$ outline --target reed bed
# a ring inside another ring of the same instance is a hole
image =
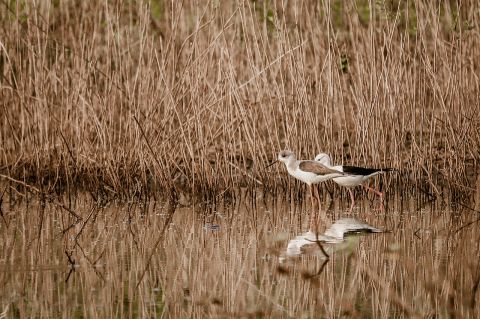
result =
[[[293,149],[300,158],[311,158],[320,151],[330,153],[337,162],[371,166],[388,166],[400,169],[401,173],[392,177],[393,185],[412,191],[421,190],[436,197],[449,193],[471,195],[480,157],[480,84],[478,76],[480,59],[479,6],[477,1],[441,1],[433,4],[422,1],[102,1],[2,1],[0,7],[0,175],[16,184],[34,185],[43,194],[74,192],[79,188],[89,190],[97,197],[127,197],[137,194],[151,194],[158,190],[211,195],[227,194],[237,186],[275,190],[287,187],[287,179],[280,169],[264,169],[280,149]]]

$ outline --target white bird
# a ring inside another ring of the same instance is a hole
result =
[[[278,155],[278,159],[266,167],[268,167],[279,161],[283,162],[285,165],[289,174],[299,180],[305,183],[309,186],[311,199],[312,211],[314,206],[313,199],[314,195],[313,192],[315,192],[315,196],[318,202],[318,209],[320,213],[320,200],[317,189],[312,187],[312,185],[326,181],[335,177],[344,176],[345,173],[329,168],[320,162],[309,160],[297,160],[295,154],[288,150],[283,150]],[[312,230],[312,226],[316,225],[313,212],[312,212],[310,220],[310,227]]]
[[[396,170],[392,168],[382,168],[378,169],[374,168],[366,168],[354,166],[336,165],[332,165],[329,155],[324,153],[320,153],[315,157],[315,161],[320,163],[329,168],[337,171],[346,173],[346,175],[339,177],[331,179],[336,183],[341,186],[347,187],[349,191],[352,203],[350,209],[352,211],[354,204],[354,197],[353,192],[351,188],[361,185],[368,190],[373,192],[380,197],[381,204],[383,209],[383,193],[379,191],[364,184],[363,183],[373,176],[387,172]]]

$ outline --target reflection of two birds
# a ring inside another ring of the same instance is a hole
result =
[[[330,158],[327,154],[323,153],[318,154],[314,160],[297,160],[295,154],[287,149],[278,153],[278,160],[269,165],[270,166],[279,161],[284,163],[289,174],[308,185],[311,199],[312,211],[310,215],[309,232],[306,233],[290,241],[287,250],[287,254],[299,254],[302,247],[308,244],[324,242],[327,243],[337,243],[343,241],[344,235],[350,232],[382,232],[382,230],[369,225],[356,219],[350,218],[345,218],[338,220],[330,225],[330,223],[322,212],[318,190],[314,185],[325,181],[332,180],[341,186],[348,187],[352,203],[350,209],[352,211],[354,204],[354,197],[351,188],[360,185],[380,196],[382,204],[381,208],[383,209],[383,194],[379,191],[363,184],[367,180],[375,175],[394,170],[390,168],[379,169],[358,167],[356,166],[332,165]],[[319,235],[319,217],[326,229],[323,235]],[[314,213],[314,198],[317,202],[318,206],[318,214]]]

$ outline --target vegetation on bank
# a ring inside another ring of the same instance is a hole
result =
[[[398,168],[402,172],[392,178],[395,183],[440,197],[443,186],[457,194],[472,194],[480,157],[479,74],[480,55],[479,8],[477,1],[443,1],[433,4],[422,1],[318,1],[304,2],[264,1],[39,1],[1,1],[0,8],[0,173],[4,181],[16,180],[50,194],[78,187],[118,196],[176,189],[217,195],[236,186],[276,188],[287,186],[288,176],[280,169],[264,169],[280,149],[292,149],[300,158],[311,158],[320,151],[330,153],[337,162]]]

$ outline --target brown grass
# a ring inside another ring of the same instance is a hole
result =
[[[477,1],[427,3],[423,1],[331,1],[291,2],[279,1],[149,1],[41,1],[37,2],[0,0],[0,173],[38,187],[43,192],[74,192],[79,185],[100,197],[125,197],[162,190],[173,190],[217,195],[236,186],[262,186],[272,189],[281,186],[279,176],[264,168],[280,149],[291,148],[302,158],[311,158],[320,151],[331,153],[336,161],[371,166],[393,166],[404,172],[393,178],[398,184],[412,186],[437,196],[444,196],[445,188],[452,193],[471,193],[480,155],[480,121],[478,102],[480,98],[479,65],[480,61],[479,8]]]

